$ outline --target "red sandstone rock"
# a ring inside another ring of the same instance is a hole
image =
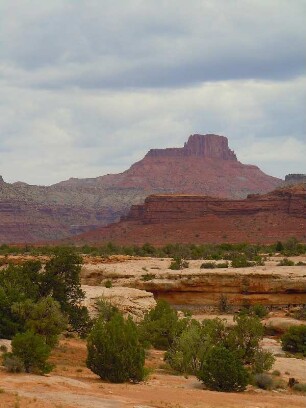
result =
[[[197,194],[231,198],[242,198],[251,193],[264,193],[272,190],[281,183],[281,180],[264,174],[258,167],[240,163],[233,151],[228,148],[228,141],[225,136],[210,135],[191,135],[183,148],[157,149],[150,150],[145,157],[123,173],[86,179],[72,179],[47,187],[27,185],[21,182],[10,184],[0,179],[0,243],[21,242],[34,242],[53,239],[60,239],[99,227],[119,220],[121,216],[127,214],[131,205],[141,203],[148,195],[164,193]]]
[[[168,243],[209,243],[232,242],[271,243],[295,237],[306,243],[306,189],[303,185],[289,188],[279,189],[265,195],[251,195],[247,199],[239,200],[220,199],[212,197],[188,195],[156,195],[148,197],[143,205],[136,205],[132,207],[128,215],[122,218],[121,222],[75,237],[72,242],[81,243],[101,244],[110,241],[120,244],[143,244],[147,242],[157,245],[162,245]]]

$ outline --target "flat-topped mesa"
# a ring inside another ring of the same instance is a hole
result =
[[[289,174],[285,176],[285,184],[295,184],[306,183],[306,174]]]
[[[151,157],[181,157],[192,156],[225,160],[232,160],[237,161],[237,158],[235,154],[228,146],[228,140],[226,137],[212,134],[201,135],[199,134],[195,134],[190,136],[188,140],[184,145],[184,147],[180,148],[152,149],[147,153],[146,158]]]

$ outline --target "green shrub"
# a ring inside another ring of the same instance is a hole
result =
[[[12,340],[12,354],[21,360],[27,373],[39,371],[39,372],[44,373],[51,372],[52,366],[46,362],[50,354],[51,349],[45,342],[42,336],[38,335],[31,331],[26,332],[17,334]]]
[[[303,305],[301,308],[294,313],[294,318],[298,319],[299,320],[306,320],[306,305]]]
[[[259,348],[254,354],[253,360],[251,365],[251,369],[253,373],[259,374],[270,370],[275,362],[275,358],[271,352],[264,350]]]
[[[228,262],[225,262],[221,263],[217,263],[216,266],[218,268],[228,268],[229,267],[229,263]]]
[[[156,275],[151,273],[146,273],[148,274],[141,275],[141,279],[144,281],[149,281],[153,279],[155,279]]]
[[[0,352],[5,353],[7,352],[7,346],[6,346],[2,344],[0,347]]]
[[[212,390],[229,392],[234,391],[243,391],[248,383],[249,379],[249,375],[242,362],[235,353],[221,346],[217,346],[212,348],[202,360],[200,369],[197,375],[198,379],[202,381],[208,388]]]
[[[289,238],[284,244],[284,248],[282,252],[283,252],[285,256],[292,256],[299,255],[303,253],[305,253],[306,248],[305,245],[299,243],[296,238],[292,237],[293,238]]]
[[[112,288],[113,284],[112,286],[112,280],[106,280],[104,286],[107,288]]]
[[[119,313],[119,312],[118,308],[110,303],[110,301],[105,299],[101,297],[97,300],[95,305],[98,313],[98,318],[104,321],[110,321],[113,316],[117,313]]]
[[[258,318],[254,316],[235,316],[234,318],[236,325],[232,327],[226,339],[227,343],[227,347],[233,351],[233,352],[237,352],[244,364],[253,364],[256,353],[260,350],[259,343],[263,336],[264,330],[263,326]]]
[[[273,370],[272,375],[275,376],[280,376],[281,374],[282,373],[278,370]]]
[[[205,262],[201,264],[200,268],[203,269],[212,269],[216,268],[216,263],[214,262]]]
[[[281,338],[282,346],[283,350],[293,353],[300,353],[305,356],[306,356],[306,325],[301,325],[299,326],[291,326],[287,331]]]
[[[234,268],[238,268],[249,267],[254,266],[254,263],[249,261],[245,255],[241,255],[233,257],[231,265]]]
[[[68,316],[69,322],[73,329],[83,336],[90,325],[88,325],[89,319],[87,309],[81,305],[85,295],[81,287],[80,272],[81,274],[82,257],[72,248],[59,247],[55,249],[55,253],[47,263],[46,263],[44,272],[42,275],[41,296],[46,296],[51,295],[54,300],[58,301],[61,307],[61,311]]]
[[[166,350],[171,346],[174,340],[182,331],[188,319],[179,320],[177,313],[165,300],[158,300],[156,306],[147,313],[139,326],[140,336],[142,343],[147,346],[151,345],[156,348]]]
[[[185,260],[180,257],[175,257],[171,262],[169,269],[174,270],[179,270],[190,267],[189,266],[189,263]]]
[[[297,383],[293,385],[292,389],[299,392],[306,393],[306,384],[304,383]]]
[[[275,251],[278,252],[282,252],[284,248],[284,247],[281,241],[278,241],[275,246]]]
[[[261,374],[256,374],[254,377],[254,382],[257,387],[266,390],[271,390],[273,387],[273,379],[269,374],[265,373],[259,373]]]
[[[165,355],[165,361],[169,364],[171,368],[178,372],[185,374],[197,374],[199,367],[199,357],[200,349],[203,344],[202,342],[201,329],[201,324],[195,320],[192,320],[179,337],[176,338],[173,344],[170,348]]]
[[[7,370],[8,371],[14,373],[20,373],[25,371],[25,368],[23,363],[21,359],[11,353],[6,353],[3,357],[3,365]]]
[[[175,370],[184,374],[192,374],[196,375],[200,367],[200,362],[204,355],[214,346],[218,344],[223,344],[223,342],[227,332],[224,322],[220,319],[207,319],[200,323],[195,320],[191,320],[186,326],[181,335],[177,337],[172,345],[165,355],[165,361]]]
[[[259,304],[255,304],[250,307],[250,314],[252,314],[262,319],[263,318],[267,316],[269,312],[268,312],[267,308],[263,305]]]
[[[140,344],[138,336],[137,327],[130,318],[126,322],[120,313],[115,313],[108,322],[99,318],[89,334],[87,346],[88,351],[88,355],[86,363],[88,368],[103,379],[111,382],[118,383],[129,381],[137,382],[142,380],[144,376],[144,369],[145,353],[143,348]]]
[[[25,329],[30,330],[44,337],[46,343],[53,348],[57,343],[58,339],[58,335],[66,329],[68,322],[67,318],[62,314],[59,303],[49,296],[45,298],[42,298],[36,303],[28,299],[27,301],[20,303],[15,303],[12,305],[12,309],[16,315],[25,321],[24,325]]]
[[[287,258],[283,258],[277,265],[278,266],[292,266],[296,265],[293,263],[295,262]]]

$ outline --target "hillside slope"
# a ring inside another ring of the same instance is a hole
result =
[[[240,163],[233,152],[228,147],[228,141],[226,137],[214,135],[191,135],[183,148],[157,149],[150,150],[144,158],[122,173],[94,178],[80,179],[73,178],[48,187],[29,185],[21,182],[10,184],[0,179],[0,243],[21,242],[34,242],[45,240],[60,239],[91,230],[119,220],[122,215],[127,214],[131,205],[141,203],[148,195],[162,193],[201,194],[232,198],[246,197],[250,193],[264,193],[270,191],[281,183],[281,180],[264,174],[258,167]]]

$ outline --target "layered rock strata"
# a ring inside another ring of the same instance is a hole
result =
[[[93,178],[79,179],[73,178],[48,187],[34,186],[19,182],[10,184],[0,179],[0,243],[25,242],[33,242],[64,238],[120,220],[120,216],[127,214],[131,205],[140,203],[149,195],[159,193],[204,194],[233,198],[245,197],[250,193],[263,193],[271,190],[280,184],[281,180],[264,174],[258,167],[240,163],[233,151],[229,149],[226,136],[210,135],[192,135],[182,148],[164,149],[153,149],[141,160],[122,173]]]
[[[239,307],[244,304],[253,304],[257,303],[276,308],[288,307],[288,305],[301,305],[306,303],[306,266],[282,267],[276,266],[279,261],[279,257],[267,262],[265,266],[238,269],[232,268],[204,270],[199,268],[203,261],[190,261],[187,269],[176,271],[168,269],[171,261],[170,259],[159,259],[150,258],[139,260],[132,260],[125,263],[93,265],[85,265],[82,271],[82,284],[100,287],[107,280],[112,280],[113,287],[137,288],[153,293],[156,299],[163,298],[180,309],[187,306],[197,312],[216,309],[223,295],[231,306]]]
[[[209,243],[234,242],[270,243],[295,237],[306,243],[306,188],[302,186],[292,186],[294,187],[279,189],[265,195],[249,195],[247,199],[241,200],[232,200],[190,195],[157,195],[148,197],[142,205],[133,206],[127,216],[122,218],[121,222],[92,232],[79,235],[72,241],[78,244],[84,243],[99,244],[111,241],[121,244],[143,244],[147,242],[157,245],[161,245],[169,243]]]

